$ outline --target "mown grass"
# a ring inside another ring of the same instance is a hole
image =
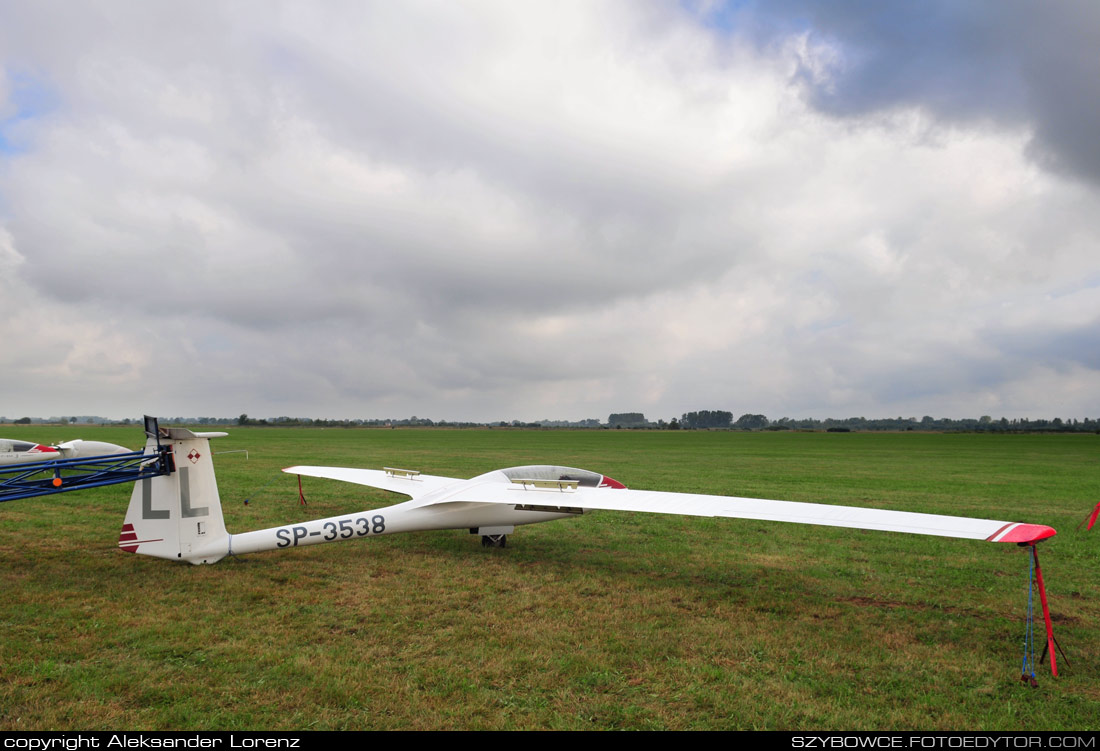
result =
[[[402,535],[247,556],[200,568],[123,554],[115,546],[130,490],[122,486],[0,504],[0,729],[208,728],[246,729],[633,728],[1095,729],[1100,725],[1098,535],[1073,530],[1100,497],[1100,437],[901,434],[648,433],[608,431],[230,429],[214,450],[249,449],[216,458],[227,528],[239,532],[391,503],[401,498],[357,486],[305,478],[308,506],[298,506],[296,479],[277,471],[296,462],[370,467],[399,466],[457,478],[530,462],[594,468],[635,487],[864,505],[1050,524],[1061,532],[1040,549],[1058,636],[1072,662],[1055,681],[1042,668],[1038,690],[1019,684],[1027,569],[1026,551],[1011,545],[745,521],[605,513],[518,529],[505,550],[482,549],[476,537],[457,531]],[[4,437],[54,441],[80,437],[138,446],[138,429],[3,427]]]

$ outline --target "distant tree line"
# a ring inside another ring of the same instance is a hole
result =
[[[681,416],[680,424],[683,429],[730,429],[753,430],[766,428],[769,424],[768,420],[765,415],[745,413],[734,422],[732,412],[703,410],[703,411],[686,413]]]
[[[883,418],[869,419],[861,416],[842,419],[827,418],[823,420],[783,418],[769,424],[767,429],[792,429],[825,430],[842,427],[860,431],[955,431],[980,432],[1100,432],[1100,419],[1094,418],[1011,419],[1005,418],[995,419],[987,415],[976,418],[934,418],[927,415],[919,419],[912,417]]]
[[[702,410],[683,414],[679,419],[648,421],[642,413],[612,413],[605,424],[593,417],[577,421],[556,420],[522,421],[518,420],[485,422],[434,420],[415,416],[406,418],[324,419],[283,416],[255,419],[243,413],[237,417],[163,417],[160,423],[167,425],[310,427],[372,427],[525,428],[699,430],[798,430],[839,432],[866,431],[994,432],[998,433],[1029,432],[1100,432],[1100,418],[1007,419],[988,416],[961,419],[924,417],[872,418],[858,417],[817,419],[813,418],[795,419],[786,417],[771,421],[763,414],[745,413],[735,420],[731,412],[719,410]],[[77,421],[86,424],[141,424],[141,419],[114,420],[100,417],[0,418],[0,423],[29,424],[71,424]]]

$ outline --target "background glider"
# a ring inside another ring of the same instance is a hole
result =
[[[99,441],[71,440],[52,446],[47,446],[26,441],[0,439],[0,465],[13,465],[46,461],[58,459],[83,458],[129,453],[131,450],[115,444]]]

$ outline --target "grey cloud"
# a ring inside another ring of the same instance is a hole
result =
[[[807,2],[803,0],[783,0],[754,4],[734,17],[741,30],[766,45],[794,34],[808,33],[813,40],[834,45],[840,55],[824,78],[804,69],[798,75],[815,107],[834,115],[849,117],[900,107],[919,107],[948,122],[992,122],[1008,128],[1026,127],[1033,131],[1032,153],[1046,166],[1100,183],[1100,155],[1095,136],[1100,130],[1100,57],[1092,53],[1100,47],[1100,6],[1090,2],[1036,3],[1023,0],[960,3],[949,0],[915,3]]]
[[[1002,325],[992,326],[981,334],[983,339],[1000,352],[1006,362],[1011,363],[1026,361],[1035,365],[1056,370],[1063,370],[1079,367],[1094,371],[1100,371],[1100,317],[1084,323],[1072,324],[1031,325],[1012,327]]]

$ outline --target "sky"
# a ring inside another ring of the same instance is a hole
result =
[[[795,417],[1097,417],[1100,408],[1100,3],[1007,0],[683,2],[363,2],[0,2],[0,375],[0,415],[204,416],[576,420],[629,411],[664,420],[701,409]]]

